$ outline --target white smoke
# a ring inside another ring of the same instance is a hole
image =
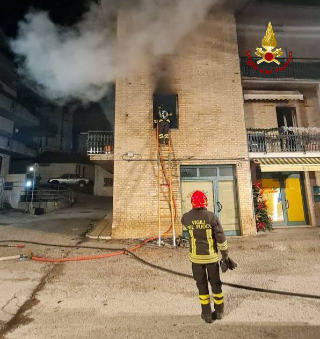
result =
[[[15,40],[11,41],[11,48],[20,60],[20,72],[23,76],[37,84],[38,87],[48,98],[65,102],[75,98],[84,101],[96,101],[103,97],[108,91],[109,85],[118,77],[126,77],[138,68],[145,55],[160,55],[174,52],[175,48],[181,39],[196,28],[203,21],[213,5],[220,0],[142,0],[132,1],[130,6],[122,10],[126,23],[125,43],[116,42],[114,18],[119,10],[116,0],[101,0],[101,6],[96,3],[92,3],[88,11],[74,27],[67,28],[56,25],[51,21],[47,12],[31,10],[25,17],[24,21],[20,22],[18,34]]]

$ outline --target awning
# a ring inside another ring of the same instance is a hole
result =
[[[255,164],[259,164],[262,172],[271,172],[294,171],[320,171],[320,157],[316,157],[312,158],[264,158],[254,159]]]
[[[250,90],[245,90],[244,93],[244,100],[304,100],[303,95],[301,92],[297,91],[270,91]]]

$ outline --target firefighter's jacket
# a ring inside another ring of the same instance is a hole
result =
[[[189,240],[190,244],[189,257],[192,262],[198,264],[207,264],[217,262],[219,261],[218,252],[218,248],[224,257],[228,255],[228,247],[226,238],[221,224],[216,215],[205,208],[200,209],[193,209],[182,216],[181,222],[187,229],[189,233]]]
[[[172,116],[172,113],[168,113],[167,111],[163,109],[159,109],[158,114],[158,121],[159,123],[163,121],[166,121],[164,122],[170,123],[170,118],[168,117]]]

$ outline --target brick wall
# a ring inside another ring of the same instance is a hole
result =
[[[320,127],[320,119],[318,99],[316,91],[308,90],[301,90],[304,96],[304,101],[246,101],[244,105],[246,128],[278,128],[276,111],[276,107],[295,107],[296,111],[297,125],[300,127]]]
[[[172,164],[176,179],[173,189],[177,205],[178,221],[181,217],[180,174],[180,165],[223,164],[236,164],[241,227],[243,234],[255,234],[252,206],[251,182],[247,150],[242,91],[237,46],[235,21],[233,15],[226,13],[215,13],[215,17],[208,18],[198,29],[182,41],[175,54],[164,56],[170,78],[170,86],[173,92],[178,94],[179,106],[179,130],[172,130],[173,158]],[[156,145],[155,132],[152,128],[152,96],[155,89],[156,80],[151,63],[146,56],[138,72],[129,78],[117,80],[116,89],[114,193],[113,238],[135,238],[157,235],[157,215],[158,211]],[[121,41],[125,42],[125,28],[119,20],[118,36]],[[131,162],[125,160],[127,151],[132,151],[136,154]],[[179,221],[176,226],[177,234],[182,233]]]
[[[246,101],[244,105],[245,116],[246,128],[273,128],[277,127],[276,104],[272,102],[256,101]]]

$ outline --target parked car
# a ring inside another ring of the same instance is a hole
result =
[[[77,185],[81,187],[85,187],[84,186],[89,184],[90,182],[90,180],[86,178],[81,177],[77,174],[64,174],[57,178],[50,178],[48,181],[48,183],[56,185]]]

